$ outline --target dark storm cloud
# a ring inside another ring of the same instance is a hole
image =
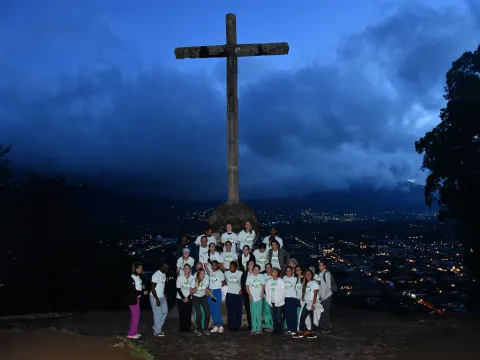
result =
[[[244,79],[240,92],[241,180],[243,194],[254,196],[270,196],[305,193],[324,186],[339,187],[366,180],[382,185],[391,185],[409,178],[422,178],[419,170],[420,160],[413,150],[413,141],[435,124],[443,100],[441,96],[445,73],[453,60],[476,45],[480,28],[478,6],[470,17],[456,9],[435,10],[416,7],[405,8],[381,22],[345,39],[337,51],[335,63],[328,65],[313,63],[293,71],[263,71],[261,80]],[[12,158],[18,166],[48,169],[110,185],[159,195],[201,197],[211,196],[224,197],[226,193],[225,118],[224,95],[215,77],[199,74],[188,76],[164,65],[141,71],[135,64],[135,57],[123,47],[121,40],[100,16],[86,16],[92,11],[78,11],[58,19],[43,17],[50,25],[42,31],[42,16],[36,18],[37,37],[45,39],[32,50],[27,47],[16,56],[31,56],[39,46],[50,46],[52,50],[83,54],[103,49],[74,76],[66,75],[55,81],[34,79],[16,69],[16,59],[4,58],[0,65],[0,141],[14,144]],[[252,59],[242,60],[240,65],[253,70]],[[0,44],[8,44],[8,37],[0,37]]]

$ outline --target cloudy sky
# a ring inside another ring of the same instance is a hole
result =
[[[0,6],[0,142],[13,144],[11,159],[17,168],[60,173],[70,178],[152,195],[197,198],[226,198],[225,59],[176,60],[173,51],[176,46],[220,44],[225,43],[225,13],[236,12],[238,41],[242,43],[289,41],[289,56],[246,58],[239,59],[240,197],[300,195],[319,189],[345,187],[358,183],[370,183],[375,186],[392,186],[408,179],[424,180],[424,174],[420,170],[421,159],[414,151],[414,141],[437,123],[446,71],[461,54],[478,46],[480,30],[480,7],[475,0],[396,1],[378,0],[229,1],[87,0],[2,0]]]

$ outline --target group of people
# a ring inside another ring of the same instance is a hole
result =
[[[225,331],[220,308],[221,302],[226,301],[228,330],[235,332],[242,328],[242,310],[244,306],[249,329],[252,334],[260,334],[264,331],[276,334],[285,333],[295,338],[316,338],[313,327],[317,324],[323,333],[330,332],[330,312],[332,296],[332,277],[325,262],[320,262],[318,275],[314,273],[315,269],[303,269],[283,248],[283,240],[278,236],[275,228],[271,229],[270,234],[255,247],[256,234],[249,222],[245,222],[245,229],[238,234],[233,233],[231,224],[226,224],[226,232],[217,240],[210,228],[191,245],[187,237],[183,237],[178,250],[176,290],[176,296],[179,314],[179,331],[184,332],[191,331],[191,319],[193,311],[196,326],[194,331],[198,336]],[[150,295],[150,301],[154,317],[154,336],[164,336],[163,327],[168,311],[165,293],[166,273],[169,269],[167,263],[162,263],[159,270],[152,276]],[[138,338],[139,296],[148,294],[141,281],[142,265],[135,263],[130,283],[129,303],[131,311],[131,324],[128,337],[134,339]],[[209,327],[211,318],[213,326]]]

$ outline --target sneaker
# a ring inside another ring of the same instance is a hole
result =
[[[202,336],[202,332],[200,330],[196,329],[195,328],[194,333],[198,336]]]
[[[214,326],[211,331],[213,333],[215,333],[219,331],[219,327],[218,326]]]
[[[154,333],[154,336],[159,337],[163,337],[166,335],[162,332],[158,333]]]
[[[299,339],[304,337],[304,334],[300,333],[295,333],[295,335],[293,335],[293,338]]]
[[[220,333],[223,333],[224,331],[223,325],[222,327],[221,325],[218,329],[219,334]]]
[[[267,328],[263,330],[266,332],[273,332],[273,329]]]
[[[323,334],[327,334],[331,332],[331,330],[329,329],[321,329],[321,333]]]
[[[307,335],[306,338],[309,339],[313,339],[317,338],[317,335],[315,333],[311,333]]]
[[[204,336],[205,335],[209,336],[210,335],[210,331],[208,330],[204,330],[203,334],[204,332]]]
[[[257,332],[252,330],[251,332],[250,330],[250,334],[253,335],[257,334]]]
[[[137,333],[135,336],[137,336],[139,339],[142,335]]]
[[[136,335],[128,335],[127,338],[130,339],[135,340],[139,338],[140,337],[137,333]]]

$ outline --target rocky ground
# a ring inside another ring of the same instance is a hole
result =
[[[244,360],[249,357],[256,360],[271,359],[323,359],[327,360],[352,359],[360,360],[387,359],[411,360],[422,359],[428,356],[436,360],[451,359],[462,360],[477,359],[480,336],[479,318],[475,316],[463,317],[441,317],[429,316],[406,318],[400,318],[389,314],[344,308],[336,308],[333,315],[334,327],[332,333],[327,335],[319,335],[317,339],[294,339],[284,335],[278,336],[269,334],[251,335],[246,331],[235,333],[228,333],[197,337],[192,334],[179,334],[178,329],[178,318],[176,308],[169,313],[165,329],[166,338],[154,338],[151,329],[152,322],[150,311],[143,309],[140,330],[144,335],[137,343],[147,346],[155,359],[200,360],[218,360],[222,359],[235,360]],[[112,338],[125,335],[129,321],[128,312],[116,313],[101,312],[97,313],[91,312],[60,319],[21,320],[15,319],[0,320],[0,328],[7,332],[30,331],[42,328],[54,328],[66,332],[94,337]],[[0,338],[6,336],[0,332]]]

